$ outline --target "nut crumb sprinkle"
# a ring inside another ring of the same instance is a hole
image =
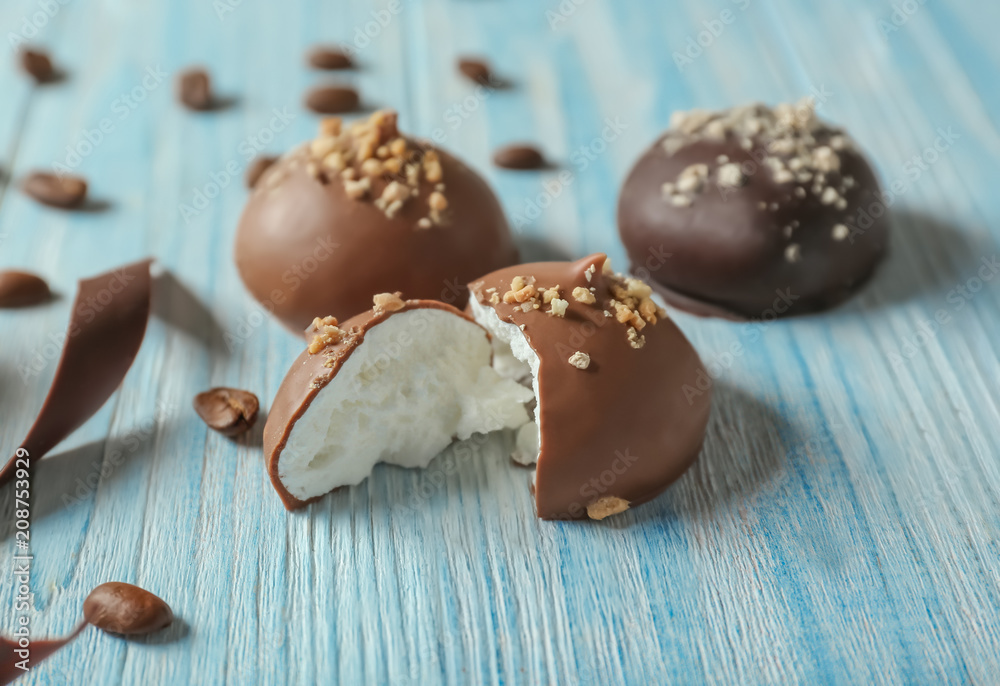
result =
[[[305,147],[306,170],[314,178],[325,184],[339,175],[346,194],[351,200],[372,202],[388,219],[395,218],[412,199],[420,195],[425,182],[435,189],[427,194],[427,214],[415,222],[414,229],[424,230],[447,222],[448,199],[444,193],[443,170],[439,155],[435,150],[413,143],[401,135],[397,127],[397,114],[389,110],[379,110],[366,119],[346,125],[339,117],[324,118],[320,123],[318,137]]]
[[[343,333],[339,327],[337,318],[329,316],[323,318],[315,317],[310,328],[314,333],[308,348],[309,355],[318,353],[328,346],[333,345],[340,342],[343,337]]]
[[[628,500],[613,496],[605,496],[592,503],[587,506],[587,513],[589,518],[600,521],[610,516],[624,512],[629,509],[630,504]]]
[[[373,311],[376,316],[389,312],[394,312],[400,310],[405,306],[405,302],[401,297],[401,292],[385,293],[376,294],[373,298]]]
[[[575,351],[568,359],[569,364],[581,370],[585,370],[589,367],[591,360],[590,355],[581,351]]]

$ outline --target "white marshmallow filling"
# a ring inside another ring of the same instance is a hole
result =
[[[506,428],[517,429],[531,422],[524,404],[532,401],[532,392],[512,378],[504,378],[491,365],[492,346],[482,329],[470,321],[440,309],[415,309],[395,314],[366,331],[364,341],[353,351],[330,382],[322,388],[292,428],[278,461],[278,477],[291,495],[303,501],[343,486],[358,484],[370,475],[374,466],[379,462],[413,468],[423,468],[453,441]]]
[[[517,325],[501,320],[493,307],[480,304],[474,295],[470,299],[470,309],[475,320],[493,336],[494,368],[499,375],[525,383],[530,377],[533,394],[536,401],[539,397],[538,376],[540,361],[521,330]],[[540,449],[540,426],[536,419],[525,424],[517,432],[516,449],[511,458],[520,464],[529,465],[536,463]],[[539,413],[536,405],[536,418]]]

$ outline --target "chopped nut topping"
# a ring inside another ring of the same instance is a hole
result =
[[[541,291],[543,304],[547,304],[560,296],[560,286],[557,286],[552,287],[548,288]]]
[[[568,358],[568,363],[581,370],[585,370],[589,367],[591,359],[589,354],[579,351],[577,351]]]
[[[315,333],[308,347],[309,354],[316,354],[328,346],[341,342],[344,333],[338,327],[338,320],[334,317],[328,316],[323,318],[314,318],[311,328]]]
[[[854,184],[841,175],[844,154],[852,150],[853,145],[847,136],[817,119],[813,99],[806,98],[795,104],[784,103],[771,108],[757,103],[716,112],[701,110],[674,113],[662,144],[667,155],[672,156],[682,149],[700,141],[732,141],[750,153],[754,163],[770,172],[770,179],[774,184],[781,185],[797,182],[806,186],[793,189],[795,198],[804,199],[810,192],[823,203],[844,212],[850,205],[842,195]],[[663,201],[677,208],[691,207],[698,196],[706,191],[706,181],[713,173],[719,189],[734,188],[750,182],[733,155],[717,155],[711,164],[695,164],[685,167],[675,179],[666,179],[662,186]],[[775,212],[780,206],[777,202],[758,206]]]
[[[554,316],[565,317],[569,302],[563,299],[556,298],[551,301],[551,308],[548,312]]]
[[[645,344],[645,337],[639,333],[636,329],[630,327],[627,332],[627,336],[630,346],[635,349],[641,349]]]
[[[577,286],[573,289],[572,294],[573,298],[578,302],[586,304],[594,304],[596,301],[594,294],[586,288]]]
[[[340,118],[332,117],[320,121],[320,134],[306,149],[307,172],[322,183],[328,183],[330,178],[322,170],[339,172],[348,198],[359,201],[372,201],[389,219],[397,216],[411,199],[421,195],[421,169],[426,182],[440,186],[427,196],[428,209],[427,216],[416,221],[416,229],[425,229],[432,225],[445,223],[448,201],[443,192],[443,170],[439,154],[435,150],[419,148],[398,133],[395,113],[383,110],[373,113],[368,119],[345,125]]]
[[[630,504],[629,501],[613,496],[605,496],[587,506],[587,513],[589,518],[595,520],[602,520],[610,516],[621,513],[629,509]]]
[[[838,241],[842,241],[848,237],[850,233],[850,228],[843,224],[836,224],[833,228],[832,232],[832,236],[834,240]]]
[[[793,263],[798,262],[801,258],[801,249],[798,244],[792,243],[786,247],[784,254],[786,261]]]
[[[385,293],[376,294],[373,298],[373,302],[374,306],[373,311],[376,316],[380,315],[387,312],[395,312],[405,307],[405,302],[401,297],[401,292]]]

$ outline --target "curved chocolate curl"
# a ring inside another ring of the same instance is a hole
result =
[[[100,409],[120,384],[135,358],[143,340],[150,310],[151,280],[150,267],[152,260],[147,259],[80,281],[63,350],[52,385],[39,414],[20,448],[0,472],[0,487],[13,479],[19,454],[27,450],[29,473],[41,458]]]
[[[42,640],[32,639],[29,648],[30,652],[28,658],[23,658],[19,651],[23,650],[17,641],[0,636],[0,684],[7,684],[24,675],[28,672],[17,665],[27,663],[28,669],[32,668],[74,640],[83,630],[87,625],[86,621],[78,625],[71,634],[59,639]]]

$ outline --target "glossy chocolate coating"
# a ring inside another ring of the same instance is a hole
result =
[[[851,177],[854,186],[842,192],[847,207],[824,204],[816,194],[796,195],[795,187],[810,188],[810,183],[777,183],[771,169],[755,162],[751,152],[731,136],[724,140],[697,140],[669,155],[663,146],[663,135],[641,156],[623,185],[618,206],[618,226],[635,271],[658,282],[668,303],[695,313],[754,319],[773,309],[778,315],[800,314],[826,309],[844,300],[869,278],[887,250],[889,221],[877,196],[880,187],[864,155],[852,148],[839,151],[840,171],[834,178]],[[715,165],[720,155],[752,172],[742,187],[722,190],[711,181],[689,207],[673,205],[664,199],[662,184],[676,180],[683,170],[695,164]],[[879,214],[868,227],[865,220],[858,221],[859,211],[874,206]],[[849,238],[833,239],[836,225],[844,225],[851,230]],[[830,129],[817,132],[818,145],[840,132]],[[785,254],[792,242],[798,245],[799,258],[791,262]],[[798,223],[791,237],[782,231],[794,222]],[[755,139],[755,151],[764,143]],[[670,257],[656,258],[665,251]]]
[[[367,331],[394,314],[419,309],[440,309],[471,321],[471,317],[447,304],[429,300],[406,300],[403,308],[392,312],[383,311],[376,314],[372,308],[340,324],[339,328],[344,332],[343,340],[311,355],[308,349],[302,352],[292,365],[284,379],[271,405],[263,433],[263,449],[272,483],[288,510],[293,510],[304,506],[322,496],[303,501],[290,494],[280,479],[278,470],[280,455],[295,424],[304,414],[321,390],[328,385],[353,352],[363,343]]]
[[[463,162],[443,151],[438,150],[449,206],[446,224],[421,230],[415,226],[427,212],[428,198],[435,186],[422,182],[419,192],[391,220],[369,200],[351,200],[338,178],[320,181],[308,172],[303,148],[283,158],[265,173],[249,199],[238,228],[234,258],[247,290],[288,327],[298,333],[317,316],[333,315],[343,319],[370,308],[373,294],[400,291],[412,298],[439,299],[462,307],[467,299],[466,283],[480,274],[517,262],[518,255],[502,207],[484,180]],[[376,197],[386,185],[383,179],[375,182]]]
[[[70,643],[87,627],[86,623],[81,623],[65,638],[43,640],[31,637],[28,650],[29,658],[25,658],[17,652],[23,650],[18,641],[0,636],[0,684],[7,684],[27,673],[17,665],[27,659],[29,668],[32,669],[56,652]]]
[[[141,635],[158,631],[170,625],[173,620],[173,614],[167,603],[152,593],[140,587],[122,582],[107,582],[96,587],[85,600],[83,607],[84,616],[88,623],[106,632],[125,635]]]
[[[585,519],[587,506],[604,497],[623,498],[633,506],[652,499],[677,479],[695,461],[703,442],[710,409],[710,393],[686,396],[684,386],[694,388],[703,363],[684,335],[668,317],[642,328],[645,344],[637,350],[628,343],[627,326],[604,314],[611,297],[609,279],[601,272],[606,256],[597,254],[576,262],[552,262],[521,265],[497,271],[470,285],[472,294],[483,306],[492,306],[501,320],[519,326],[539,359],[537,416],[541,434],[534,495],[538,516],[544,519]],[[539,288],[558,285],[569,305],[564,318],[549,315],[542,309],[524,312],[519,304],[489,304],[491,287],[502,296],[515,276],[534,277]],[[570,294],[576,286],[595,288],[596,304],[578,303]],[[567,361],[576,350],[590,355],[590,365],[582,371]],[[589,282],[585,273],[593,264],[595,270]]]
[[[62,354],[50,389],[39,414],[20,447],[26,451],[31,471],[44,455],[97,411],[119,386],[137,354],[143,339],[150,309],[151,281],[150,260],[143,260],[80,282]],[[0,486],[10,481],[16,472],[16,456],[11,458],[0,473]]]

